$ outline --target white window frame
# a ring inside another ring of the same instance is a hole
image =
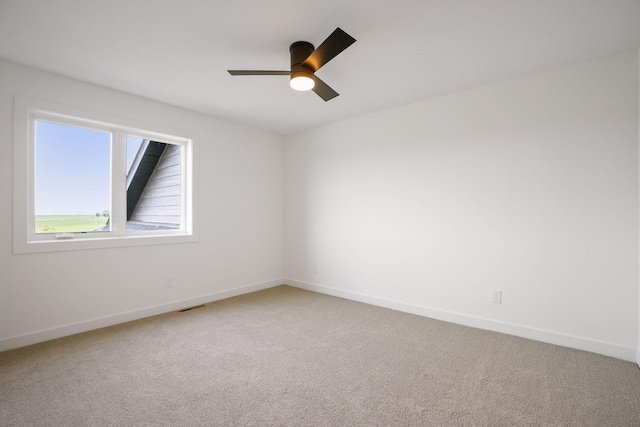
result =
[[[13,248],[15,254],[147,245],[196,242],[195,175],[194,135],[184,131],[78,108],[20,96],[14,98],[14,243]],[[112,133],[111,152],[111,186],[110,231],[90,233],[72,233],[63,237],[54,233],[35,233],[35,121],[42,121],[108,132]],[[126,139],[128,135],[181,146],[181,220],[180,229],[140,231],[126,232]]]

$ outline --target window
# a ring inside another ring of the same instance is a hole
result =
[[[195,241],[193,209],[193,138],[178,132],[146,124],[142,127],[130,121],[27,98],[15,97],[15,172],[14,253],[20,253]]]

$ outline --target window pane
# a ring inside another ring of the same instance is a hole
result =
[[[137,231],[179,229],[181,225],[181,146],[149,140],[142,140],[129,136],[127,140],[127,154],[137,152],[131,155],[132,158],[127,177],[127,232]]]
[[[36,121],[35,138],[35,233],[73,233],[109,230],[110,188],[110,157],[111,133],[40,121]]]

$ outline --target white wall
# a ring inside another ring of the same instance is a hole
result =
[[[282,283],[283,183],[283,144],[281,136],[252,129],[174,107],[6,62],[0,61],[0,157],[0,296],[0,350],[187,306]],[[12,255],[13,95],[23,95],[184,130],[197,135],[200,223],[200,240],[196,243],[20,255]],[[173,289],[164,289],[163,278],[173,277]]]
[[[638,335],[638,67],[636,51],[580,65],[437,98],[325,126],[285,138],[285,281],[293,285],[447,320],[635,360]],[[503,305],[491,304],[492,289],[503,291]]]

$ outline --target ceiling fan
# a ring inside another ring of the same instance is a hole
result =
[[[291,69],[287,71],[259,70],[227,70],[233,76],[274,75],[283,75],[290,76],[290,85],[294,90],[305,91],[312,90],[324,100],[328,101],[339,95],[336,91],[315,75],[315,72],[357,40],[339,28],[336,29],[316,50],[311,43],[304,41],[293,42],[290,47]]]

